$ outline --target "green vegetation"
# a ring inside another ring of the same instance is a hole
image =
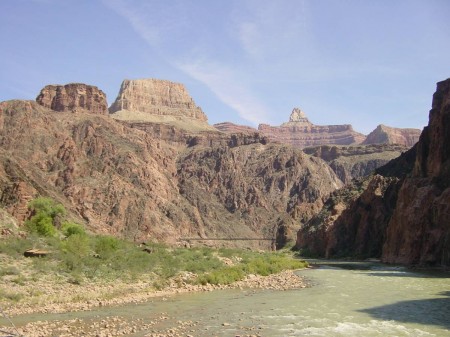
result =
[[[27,238],[13,238],[0,240],[0,253],[19,261],[24,251],[31,248],[52,252],[44,257],[34,259],[30,278],[43,273],[57,275],[72,283],[79,284],[91,280],[112,281],[116,280],[131,281],[138,279],[151,280],[156,288],[164,287],[170,278],[186,272],[194,275],[188,282],[200,284],[228,284],[244,278],[247,274],[267,275],[287,269],[297,269],[306,267],[306,262],[293,258],[292,253],[288,251],[280,252],[254,252],[236,249],[213,249],[204,247],[194,248],[173,248],[160,244],[151,244],[141,247],[131,242],[105,235],[94,235],[87,233],[82,226],[64,219],[65,208],[46,198],[39,198],[29,203],[34,214],[25,226],[29,232]],[[16,282],[23,282],[18,269],[11,267],[1,267],[0,278],[16,276]]]
[[[31,219],[27,220],[25,224],[28,230],[42,236],[50,237],[56,235],[57,231],[55,227],[58,217],[65,215],[65,210],[62,204],[56,204],[51,198],[40,197],[31,201],[28,206],[34,214]]]

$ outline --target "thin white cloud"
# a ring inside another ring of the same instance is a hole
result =
[[[130,4],[130,1],[117,0],[102,0],[102,3],[113,10],[118,14],[125,18],[131,25],[136,32],[151,46],[156,47],[160,40],[160,35],[159,30],[155,28],[150,26],[149,22],[146,18],[142,11],[139,11],[143,8],[135,4]]]
[[[269,114],[266,107],[262,104],[250,90],[248,86],[243,83],[239,78],[234,71],[221,64],[203,60],[204,61],[178,63],[178,67],[193,78],[203,83],[223,102],[238,112],[239,116],[255,125],[262,122],[267,122]]]
[[[229,63],[213,61],[205,56],[213,52],[207,46],[199,44],[193,44],[186,48],[179,47],[176,54],[166,46],[176,44],[179,37],[184,36],[187,25],[183,21],[183,17],[179,17],[179,23],[172,22],[172,14],[165,16],[164,24],[155,25],[154,16],[145,2],[121,0],[103,0],[104,4],[126,19],[140,36],[157,52],[164,55],[165,59],[174,67],[207,86],[217,97],[222,102],[238,113],[240,117],[254,124],[269,120],[269,113],[263,103],[252,91],[250,83],[242,80],[243,76],[239,76]],[[254,43],[254,39],[258,37],[255,30],[255,37],[250,37],[251,32],[246,33],[249,38],[247,47],[248,51]],[[172,9],[179,12],[183,3],[172,3]],[[159,10],[167,10],[167,6]],[[154,8],[153,13],[159,9]]]
[[[300,0],[262,1],[249,0],[245,2],[246,6],[239,5],[239,10],[234,13],[234,21],[236,36],[244,51],[251,57],[256,59],[275,56],[284,59],[288,54],[292,60],[295,55],[291,54],[292,51],[297,49],[299,43],[308,48],[310,44],[310,33],[308,29],[308,15],[304,1]],[[246,11],[241,9],[246,7]]]

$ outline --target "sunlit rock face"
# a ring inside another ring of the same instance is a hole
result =
[[[183,84],[171,82],[171,81],[155,79],[139,79],[135,80],[124,80],[122,84],[118,95],[115,101],[111,106],[109,110],[110,113],[115,113],[119,111],[124,110],[135,112],[140,112],[152,115],[182,116],[205,122],[207,121],[207,117],[200,108],[195,103]]]
[[[48,85],[43,88],[36,99],[37,103],[52,110],[62,112],[85,112],[105,115],[108,114],[107,102],[105,93],[95,86],[83,84],[84,83],[70,83],[72,84],[60,85]]]
[[[373,144],[392,144],[403,145],[410,148],[416,144],[419,139],[422,130],[417,129],[407,128],[395,128],[383,125],[378,125],[376,129],[369,134],[362,144],[366,145]]]
[[[298,148],[304,148],[309,146],[326,145],[340,145],[359,144],[365,139],[364,135],[353,130],[352,125],[330,125],[320,126],[312,124],[308,119],[305,113],[300,108],[294,108],[291,114],[288,122],[284,123],[280,126],[273,126],[266,124],[261,124],[257,127],[259,131],[273,141],[292,145]]]

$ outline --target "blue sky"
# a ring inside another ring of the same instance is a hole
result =
[[[279,125],[287,120],[293,107],[301,107],[314,124],[352,124],[356,130],[367,134],[379,124],[392,126],[421,128],[426,125],[436,82],[450,77],[450,1],[446,0],[163,0],[0,0],[0,101],[12,99],[34,99],[45,84],[62,84],[77,82],[96,85],[107,94],[109,104],[113,103],[123,79],[148,78],[166,79],[185,84],[192,97],[208,116],[210,124],[225,121],[254,126],[260,123]]]

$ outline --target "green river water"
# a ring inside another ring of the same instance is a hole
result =
[[[113,315],[131,319],[141,318],[145,323],[164,311],[168,318],[158,328],[163,329],[175,325],[180,321],[193,321],[197,324],[188,331],[191,336],[245,336],[254,334],[260,336],[414,336],[450,336],[450,272],[413,271],[400,267],[394,267],[371,262],[346,262],[312,261],[318,268],[299,271],[312,286],[305,289],[283,291],[255,290],[231,290],[179,295],[162,299],[155,299],[143,304],[106,308],[89,312],[43,315],[26,315],[13,318],[18,325],[35,320],[63,320],[76,317],[83,319]],[[128,336],[145,336],[151,331],[142,331]]]

